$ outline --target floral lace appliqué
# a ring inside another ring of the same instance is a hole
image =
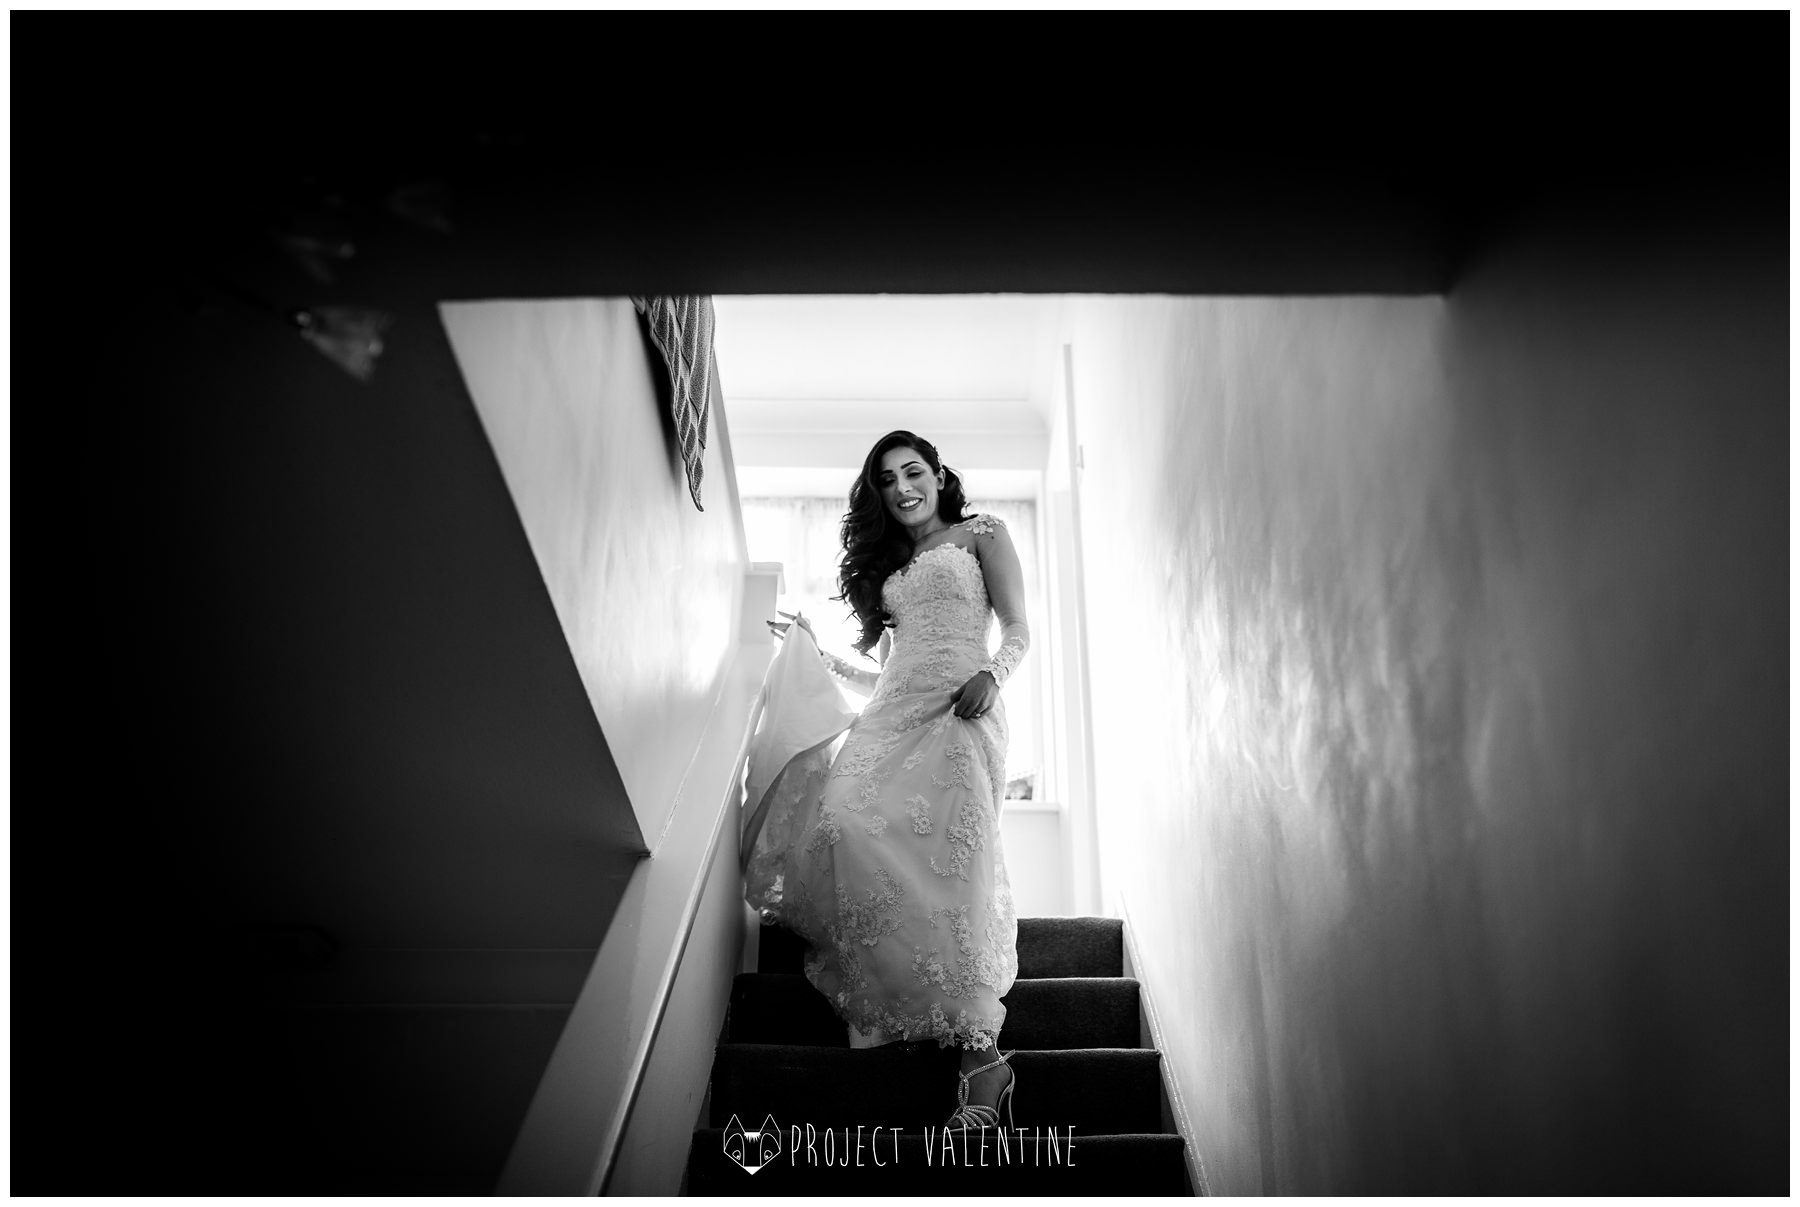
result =
[[[860,812],[879,803],[881,787],[891,776],[893,772],[874,769],[864,774],[855,804],[846,802],[845,807],[853,812]]]
[[[951,853],[948,866],[940,866],[935,857],[928,858],[928,865],[936,875],[947,878],[952,876],[968,881],[968,868],[976,852],[986,848],[986,835],[979,806],[974,800],[965,800],[959,809],[955,823],[946,831]]]
[[[956,1044],[978,1051],[991,1049],[1001,1028],[1001,1018],[961,1009],[953,1020],[939,1003],[933,1002],[927,1010],[915,1013],[886,1008],[869,999],[865,999],[852,1011],[863,1030],[881,1030],[892,1036],[909,1040],[937,1039],[941,1047]]]
[[[872,947],[884,936],[893,933],[901,924],[901,907],[905,892],[886,868],[876,870],[877,887],[866,891],[865,899],[855,900],[848,889],[841,885],[837,889],[839,923],[843,939]]]
[[[945,757],[952,767],[952,776],[946,780],[933,773],[931,779],[935,787],[946,790],[958,787],[969,788],[968,774],[972,751],[971,747],[965,743],[953,743],[945,748]]]
[[[964,522],[970,531],[978,535],[987,535],[991,533],[998,527],[1003,526],[1003,522],[996,517],[984,513]]]
[[[915,945],[912,966],[913,975],[921,985],[935,986],[952,998],[962,998],[974,995],[983,988],[994,989],[1000,984],[1004,971],[1002,963],[991,949],[984,949],[977,945],[969,919],[969,906],[965,905],[935,909],[930,916],[935,927],[940,919],[949,920],[960,958],[953,962],[946,959],[941,950],[935,947],[927,951]]]
[[[835,810],[824,808],[820,813],[816,827],[810,840],[804,849],[809,853],[816,854],[828,846],[837,843],[841,837],[841,830]]]
[[[863,775],[876,766],[891,752],[897,739],[893,738],[883,739],[858,735],[860,739],[842,749],[832,768],[832,776],[839,777]]]

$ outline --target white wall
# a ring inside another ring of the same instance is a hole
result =
[[[716,423],[703,461],[702,512],[694,507],[673,445],[657,376],[661,367],[628,298],[566,301],[446,303],[441,309],[456,355],[543,575],[587,693],[613,754],[649,847],[656,848],[707,720],[732,648],[746,559],[720,430]],[[714,374],[714,415],[720,411],[719,375]]]
[[[1033,802],[1014,800],[1005,802],[1001,815],[1001,832],[1006,865],[1018,917],[1062,916],[1075,912],[1065,868],[1062,810]]]
[[[1071,350],[1056,336],[1066,320],[1061,315],[1040,352],[1045,374],[1039,387],[1052,401],[1052,430],[1046,459],[1040,520],[1046,573],[1046,609],[1034,649],[1046,688],[1044,718],[1050,798],[1061,803],[1058,875],[1063,883],[1061,897],[1068,912],[1084,916],[1116,916],[1117,905],[1101,884],[1098,855],[1097,814],[1093,779],[1087,626],[1073,409],[1070,396]]]
[[[1087,299],[1072,318],[1104,881],[1128,905],[1214,1194],[1659,1193],[1785,1188],[1787,1161],[1786,287],[1781,239],[1611,231],[1604,215],[1590,227],[1525,235],[1478,261],[1453,299]]]

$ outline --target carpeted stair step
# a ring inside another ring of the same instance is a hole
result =
[[[744,1127],[754,1127],[770,1114],[781,1123],[819,1128],[861,1124],[911,1130],[927,1125],[938,1126],[954,1111],[958,1050],[927,1045],[856,1050],[805,1045],[725,1044],[718,1045],[712,1072],[709,1126],[723,1128],[734,1114]],[[1161,1129],[1160,1054],[1152,1048],[1085,1048],[1073,1050],[1021,1051],[1011,1059],[1018,1081],[1012,1115],[1019,1125],[1076,1129],[1078,1135],[1155,1133]]]
[[[724,1128],[696,1130],[688,1157],[687,1195],[749,1196],[822,1194],[936,1196],[961,1195],[1190,1195],[1181,1137],[1172,1134],[1086,1135],[1077,1127],[1070,1147],[1068,1133],[1058,1129],[1059,1146],[1053,1153],[1045,1130],[1010,1136],[1004,1162],[996,1134],[988,1132],[983,1153],[980,1132],[952,1132],[949,1159],[945,1157],[942,1131],[933,1131],[929,1161],[925,1134],[881,1132],[878,1154],[870,1131],[865,1128],[859,1160],[855,1130],[834,1132],[828,1166],[824,1135],[816,1130],[809,1150],[803,1122],[798,1145],[784,1120],[776,1116],[781,1132],[779,1151],[753,1175],[724,1153]],[[739,1121],[742,1126],[759,1129],[765,1116]]]
[[[1123,974],[1122,920],[1114,918],[1080,917],[1030,917],[1019,919],[1017,946],[1020,979],[1087,977],[1116,977]],[[761,929],[758,963],[759,972],[800,973],[806,945],[790,932],[778,927],[766,926]]]
[[[1001,1037],[1004,1049],[1132,1048],[1140,1043],[1139,984],[1133,978],[1107,977],[1018,979],[1003,1001],[1008,1011]],[[726,1038],[729,1043],[808,1045],[847,1048],[846,1027],[823,996],[800,974],[741,974],[734,980]]]

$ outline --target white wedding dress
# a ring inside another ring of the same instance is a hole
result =
[[[850,1026],[853,1046],[924,1038],[975,1049],[991,1048],[1006,1016],[1001,1000],[1017,975],[1016,919],[999,830],[1008,734],[1003,702],[976,719],[958,718],[952,713],[952,695],[982,668],[1003,683],[1029,644],[1016,582],[1006,580],[991,605],[983,563],[1017,565],[1016,558],[986,558],[996,541],[1011,545],[999,520],[983,515],[954,526],[949,542],[930,547],[885,582],[882,602],[894,620],[890,649],[871,698],[840,744],[824,740],[774,766],[751,767],[753,826],[746,832],[746,899],[809,943],[805,973]],[[801,690],[780,703],[815,721],[806,742],[831,726],[830,704]],[[1002,620],[1002,646],[991,658],[986,645],[996,608]],[[819,658],[810,641],[782,655]]]

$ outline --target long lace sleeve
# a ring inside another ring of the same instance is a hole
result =
[[[821,657],[828,670],[834,675],[842,679],[864,695],[869,695],[873,691],[878,680],[878,673],[858,667],[837,655],[821,651]]]
[[[1001,645],[980,669],[988,671],[1002,687],[1029,648],[1030,636],[1024,608],[1025,594],[1022,568],[1006,526],[996,517],[983,514],[969,524],[970,531],[976,535],[976,546],[989,598],[1001,625]]]

